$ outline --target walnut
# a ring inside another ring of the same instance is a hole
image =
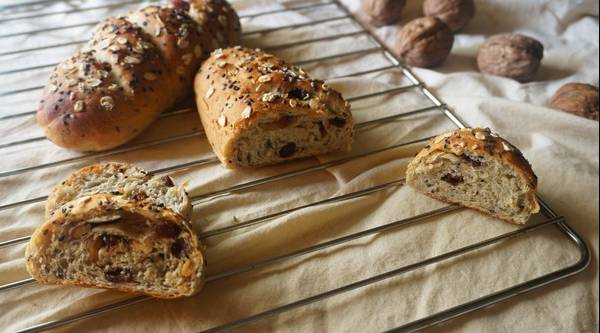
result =
[[[463,28],[475,14],[475,5],[473,0],[425,0],[423,4],[423,11],[426,16],[432,16],[438,18],[448,25],[451,30],[455,32]]]
[[[531,79],[539,67],[543,56],[543,45],[538,41],[534,39],[523,35],[515,34],[503,34],[490,37],[478,50],[477,59],[479,70],[484,73],[511,78],[521,82],[525,82]]]
[[[368,21],[371,24],[378,27],[395,23],[400,20],[401,14],[406,2],[405,0],[362,0],[362,10]]]
[[[422,17],[409,22],[398,32],[395,50],[401,60],[407,64],[419,67],[432,67],[441,64],[448,56],[452,48],[454,40],[453,34],[448,26],[439,19],[432,17]]]
[[[576,115],[599,121],[599,91],[598,87],[592,85],[581,83],[568,83],[559,88],[551,99],[548,106],[551,108],[572,113]]]

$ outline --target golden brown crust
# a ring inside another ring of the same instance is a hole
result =
[[[37,111],[37,121],[45,130],[47,137],[59,146],[80,151],[94,151],[110,149],[126,142],[136,136],[170,106],[190,93],[192,79],[201,62],[214,48],[227,46],[233,40],[239,40],[239,18],[225,1],[209,1],[213,13],[202,13],[203,9],[194,11],[194,15],[207,17],[196,22],[182,9],[151,6],[132,12],[126,17],[110,18],[99,25],[92,39],[83,50],[56,67],[43,93],[43,97]],[[227,38],[220,36],[220,17],[224,18],[227,29]],[[222,12],[228,15],[216,15]]]
[[[291,113],[317,121],[324,121],[353,132],[353,120],[349,104],[345,101],[340,93],[330,88],[321,80],[312,79],[300,68],[291,65],[283,60],[259,50],[253,50],[241,47],[234,47],[226,49],[217,49],[203,64],[196,77],[194,85],[198,110],[208,138],[216,154],[226,166],[232,167],[236,164],[230,158],[233,148],[230,144],[245,131],[259,123],[269,120],[285,122],[284,114]]]
[[[159,298],[173,298],[190,295],[198,291],[203,283],[205,262],[200,249],[200,244],[188,221],[178,214],[167,208],[163,208],[144,201],[126,200],[121,197],[105,193],[101,193],[76,199],[58,210],[54,211],[50,219],[36,229],[26,249],[25,257],[27,270],[39,283],[47,284],[68,285],[109,289],[127,292],[140,293]],[[191,235],[191,247],[193,255],[191,259],[194,261],[194,280],[189,291],[176,290],[169,292],[145,291],[136,290],[135,286],[117,285],[111,283],[93,284],[80,281],[53,279],[48,279],[40,275],[39,264],[36,260],[36,254],[51,242],[54,235],[67,224],[104,217],[111,214],[131,214],[151,222],[175,224]]]
[[[454,153],[456,155],[461,155],[466,151],[470,151],[482,156],[489,156],[503,159],[508,164],[516,168],[522,176],[526,179],[531,190],[535,192],[537,185],[537,177],[534,173],[530,164],[525,158],[520,150],[509,142],[499,136],[488,128],[464,128],[447,133],[433,138],[423,150],[421,150],[415,159],[419,159],[436,151],[442,151]]]

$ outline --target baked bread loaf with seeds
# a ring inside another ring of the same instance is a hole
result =
[[[98,193],[108,193],[114,195],[122,196],[126,199],[138,201],[145,201],[158,207],[166,207],[181,215],[187,220],[191,219],[192,207],[188,195],[183,186],[176,185],[172,178],[167,175],[163,176],[155,176],[138,167],[127,163],[110,162],[88,166],[76,171],[54,188],[48,197],[46,205],[46,219],[50,218],[52,213],[58,208],[78,198]]]
[[[89,43],[73,56],[57,66],[51,75],[37,110],[37,121],[45,130],[46,136],[59,146],[80,151],[97,151],[109,149],[122,144],[136,136],[175,102],[190,94],[194,75],[203,60],[216,48],[237,44],[240,36],[240,25],[238,16],[225,0],[196,0],[191,3],[179,1],[177,6],[169,7],[150,6],[131,12],[125,17],[109,18],[99,25]]]
[[[288,160],[331,152],[348,150],[352,142],[354,125],[349,103],[345,101],[340,93],[328,87],[323,81],[312,79],[300,68],[293,66],[274,56],[258,50],[253,50],[241,47],[235,47],[224,49],[217,49],[201,67],[195,79],[196,104],[208,139],[215,153],[226,167],[242,166],[251,167],[268,165]]]
[[[30,274],[40,283],[103,288],[143,294],[161,298],[173,298],[191,295],[200,290],[203,282],[205,262],[201,253],[199,242],[185,218],[169,209],[151,205],[146,201],[128,200],[121,196],[102,193],[78,198],[54,212],[53,216],[35,231],[26,249],[26,267]]]
[[[517,148],[488,129],[474,128],[466,128],[447,133],[434,138],[409,164],[406,176],[407,183],[427,195],[440,200],[476,209],[509,222],[520,224],[526,223],[531,215],[540,211],[536,198],[537,178],[528,162]]]

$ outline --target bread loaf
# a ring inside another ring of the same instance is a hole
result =
[[[507,221],[519,224],[525,224],[532,215],[540,210],[536,198],[537,178],[528,162],[517,148],[488,129],[475,128],[475,129],[466,128],[441,135],[433,139],[415,158],[408,166],[406,178],[408,184],[427,195],[440,200],[473,208]]]
[[[217,49],[201,67],[195,79],[194,85],[198,110],[208,139],[216,154],[226,167],[243,166],[262,166],[288,160],[335,151],[349,150],[353,136],[353,120],[349,105],[338,92],[328,87],[323,81],[312,79],[301,69],[293,66],[278,58],[260,51],[239,47],[224,49]]]
[[[30,274],[40,283],[70,285],[111,289],[144,294],[161,298],[173,298],[192,295],[201,288],[203,280],[204,260],[200,251],[200,244],[188,223],[182,216],[169,209],[150,204],[146,201],[128,200],[121,196],[103,193],[79,198],[55,211],[52,217],[35,231],[26,249],[26,267]]]
[[[191,92],[192,79],[201,63],[212,50],[239,42],[240,32],[239,17],[226,1],[214,0],[195,0],[188,6],[189,12],[182,8],[149,6],[132,12],[126,17],[109,18],[98,26],[91,41],[79,52],[57,66],[51,75],[49,84],[44,88],[43,97],[37,110],[37,121],[45,130],[46,136],[59,146],[80,151],[96,151],[109,149],[122,144],[136,136],[168,108]]]
[[[189,221],[192,209],[188,195],[183,187],[175,184],[172,178],[166,175],[161,177],[153,175],[135,166],[124,163],[110,162],[85,167],[75,172],[55,187],[49,195],[46,205],[46,219],[50,218],[52,213],[58,208],[78,198],[98,193],[108,193],[114,195],[122,196],[126,199],[140,201],[145,201],[161,207],[166,207],[181,215]]]

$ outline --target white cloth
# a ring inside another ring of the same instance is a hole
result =
[[[477,16],[456,39],[453,51],[446,64],[433,70],[414,69],[417,74],[470,125],[490,126],[522,149],[538,176],[540,194],[585,238],[592,250],[592,265],[582,274],[444,324],[443,331],[492,332],[553,332],[596,331],[598,323],[598,123],[543,107],[555,90],[564,82],[581,81],[598,85],[598,4],[594,0],[477,1]],[[194,331],[238,319],[516,229],[511,225],[467,210],[432,218],[208,284],[198,296],[174,301],[151,300],[67,327],[77,331]],[[362,332],[388,329],[574,263],[578,252],[552,228],[547,228],[464,256],[394,278],[243,327],[239,331],[301,331]],[[404,186],[349,201],[306,209],[206,241],[210,275],[445,206]],[[402,177],[406,166],[418,147],[408,147],[370,156],[323,171],[259,187],[196,205],[193,224],[199,233],[340,194],[347,193]],[[11,331],[49,320],[61,318],[130,296],[114,292],[67,287],[29,286],[0,293],[0,331]],[[545,45],[545,58],[534,82],[525,84],[477,73],[474,58],[476,50],[489,34],[517,31],[536,37]],[[358,131],[353,154],[436,134],[453,126],[437,111]],[[188,181],[190,195],[206,193],[246,181],[313,164],[312,159],[259,170],[229,171],[215,164],[173,173],[178,181]],[[151,171],[212,155],[206,140],[196,138],[102,159],[131,161]],[[0,205],[46,194],[51,187],[86,161],[0,179]],[[359,122],[422,107],[427,102],[419,93],[408,93],[353,102],[353,112]],[[41,141],[24,146],[1,150],[1,172],[78,155]],[[43,203],[0,211],[0,241],[28,235],[42,222]],[[111,8],[0,24],[2,34],[97,20],[126,10]],[[346,20],[313,27],[245,38],[245,44],[258,47],[357,30]],[[372,46],[361,36],[273,51],[294,62]],[[330,84],[350,97],[408,83],[398,71],[333,80]],[[0,39],[2,52],[86,38],[92,32],[90,26]],[[324,78],[386,65],[382,56],[373,55],[305,65],[313,76]],[[72,53],[76,45],[21,54],[0,56],[0,71],[33,65],[56,62]],[[285,13],[243,21],[246,30],[303,22],[341,14],[323,6],[317,10]],[[189,132],[201,126],[194,113],[162,119],[135,141],[140,142]],[[0,285],[28,277],[24,268],[23,245],[0,249]],[[41,134],[31,117],[0,122],[1,144]],[[1,91],[44,84],[49,70],[3,75]],[[33,109],[40,92],[1,97],[0,115]],[[273,1],[234,0],[234,5],[241,13],[283,7]],[[39,6],[40,12],[97,5],[108,1],[72,2],[68,5],[49,3]],[[393,47],[394,26],[376,30],[377,35]],[[409,1],[403,22],[419,16],[418,1]],[[356,1],[346,1],[354,12],[360,7]],[[292,5],[303,5],[307,1],[294,1]]]

